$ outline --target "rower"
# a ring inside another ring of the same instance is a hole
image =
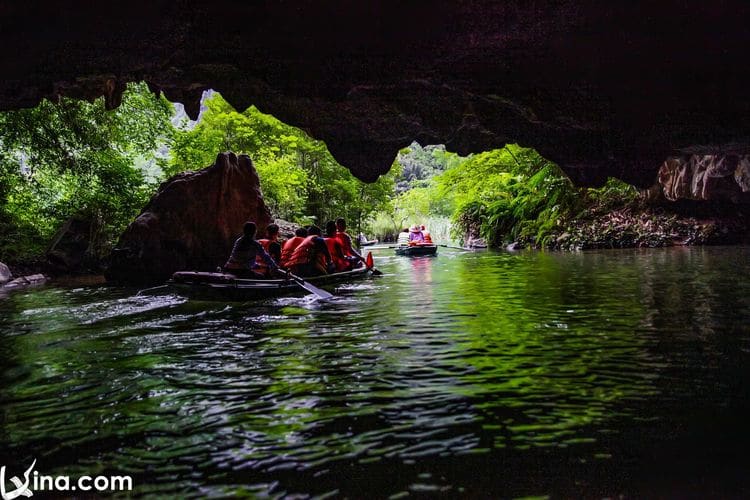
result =
[[[409,245],[412,246],[417,245],[421,245],[425,243],[425,239],[420,226],[415,225],[410,228],[409,241]]]
[[[289,262],[295,249],[301,244],[308,235],[307,228],[301,227],[295,231],[295,236],[285,242],[282,249],[280,263],[282,268],[288,268]]]
[[[341,240],[337,236],[337,228],[335,222],[329,220],[326,224],[326,234],[325,241],[335,267],[335,272],[343,272],[351,270],[351,263],[346,258]]]
[[[238,238],[234,243],[230,257],[223,267],[224,271],[232,274],[240,278],[263,279],[267,276],[255,271],[257,267],[257,256],[261,256],[262,259],[271,271],[275,271],[278,267],[272,258],[259,242],[255,240],[257,228],[256,223],[249,221],[243,225],[243,235]]]
[[[330,253],[324,239],[322,238],[320,228],[313,225],[308,228],[308,235],[294,251],[288,263],[288,268],[297,276],[309,277],[327,274],[335,269]]]
[[[357,251],[353,249],[351,237],[346,232],[346,222],[344,218],[338,218],[335,223],[337,230],[337,234],[336,236],[342,244],[343,250],[347,260],[351,261],[351,268],[358,267],[354,264],[361,261],[364,265],[365,260]]]

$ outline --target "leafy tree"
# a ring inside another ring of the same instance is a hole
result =
[[[422,147],[419,143],[413,142],[410,146],[400,151],[396,159],[401,168],[401,173],[396,181],[396,193],[401,193],[416,187],[426,187],[432,178],[451,168],[459,165],[467,159],[447,151],[444,145],[430,145]]]
[[[205,109],[197,125],[192,129],[185,128],[176,134],[169,169],[170,174],[189,169],[199,168],[210,163],[218,151],[227,150],[248,154],[253,160],[259,175],[265,202],[278,217],[302,223],[314,221],[321,224],[327,220],[342,216],[350,220],[350,224],[365,221],[375,211],[385,207],[393,190],[395,174],[390,173],[372,184],[365,184],[355,178],[348,170],[337,163],[323,142],[314,140],[301,130],[285,124],[252,106],[240,114],[217,93],[212,93],[204,103]]]
[[[40,252],[51,235],[64,220],[77,214],[96,222],[101,244],[94,253],[102,253],[143,205],[154,186],[144,178],[143,172],[135,166],[138,160],[147,157],[153,158],[156,149],[170,140],[173,106],[163,98],[153,95],[144,84],[130,84],[123,97],[122,105],[116,111],[106,111],[102,98],[90,102],[65,98],[56,103],[45,100],[34,108],[0,113],[0,173],[0,223],[5,225],[0,241],[0,257],[12,260]]]

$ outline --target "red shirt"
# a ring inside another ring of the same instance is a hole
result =
[[[345,258],[344,250],[340,240],[337,236],[325,238],[325,243],[329,250],[337,272],[341,272],[349,270],[348,262]]]

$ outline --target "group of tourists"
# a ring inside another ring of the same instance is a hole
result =
[[[346,232],[346,221],[342,218],[326,223],[324,237],[320,228],[314,225],[296,230],[295,236],[283,242],[279,238],[279,225],[269,224],[266,230],[267,238],[256,240],[257,225],[253,222],[249,221],[244,224],[243,233],[235,242],[230,257],[223,267],[223,271],[233,274],[241,278],[260,279],[272,279],[281,272],[288,271],[297,276],[307,277],[349,271],[364,264],[364,259],[352,246],[352,239]]]
[[[398,234],[397,243],[400,246],[430,245],[433,245],[430,233],[425,227],[424,225],[415,225],[409,228],[405,228]]]

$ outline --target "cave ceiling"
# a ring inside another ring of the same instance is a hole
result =
[[[463,155],[513,143],[534,147],[561,166],[580,185],[597,185],[611,175],[644,187],[652,183],[665,157],[687,153],[747,153],[750,145],[750,29],[750,2],[598,2],[472,1],[451,2],[255,1],[163,1],[112,3],[85,1],[32,2],[0,2],[1,63],[0,110],[17,109],[62,95],[90,99],[103,95],[109,107],[117,106],[126,82],[144,80],[196,116],[203,89],[214,88],[239,110],[253,105],[325,141],[336,158],[363,180],[372,180],[388,170],[397,151],[411,142],[442,143]]]

